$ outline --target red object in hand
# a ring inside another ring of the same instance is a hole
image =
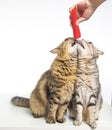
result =
[[[74,7],[71,11],[71,16],[70,14],[71,18],[71,23],[73,31],[73,35],[76,40],[78,38],[81,37],[81,35],[79,27],[76,23],[77,19],[77,12],[75,8]]]

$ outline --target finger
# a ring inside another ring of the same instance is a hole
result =
[[[69,12],[71,13],[72,9],[76,8],[76,5],[73,6],[69,8]]]
[[[71,12],[74,7],[73,6],[70,8],[69,9],[70,14]]]
[[[72,25],[71,22],[71,14],[69,17],[70,27]]]
[[[83,17],[80,17],[76,22],[77,25],[84,21],[88,20],[87,19]]]

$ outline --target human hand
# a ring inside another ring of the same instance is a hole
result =
[[[96,8],[93,7],[90,2],[87,1],[89,0],[84,0],[86,1],[81,1],[75,5],[71,7],[69,11],[72,12],[70,11],[74,8],[76,8],[77,12],[77,18],[78,16],[77,23],[78,24],[89,19],[94,12]]]
[[[78,19],[77,20],[77,24],[78,24],[89,19],[92,15],[98,6],[106,0],[93,0],[95,1],[91,0],[83,0],[73,6],[71,7],[69,11],[72,12],[70,11],[74,8],[76,8],[77,12]]]

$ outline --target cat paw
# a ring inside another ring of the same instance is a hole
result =
[[[33,113],[32,114],[34,118],[37,118],[42,117],[40,115]]]
[[[78,120],[74,120],[73,125],[78,126],[82,124],[82,121]]]
[[[56,121],[54,118],[50,117],[49,117],[47,118],[46,119],[46,123],[52,124],[57,122]]]
[[[66,119],[65,118],[61,118],[56,120],[58,121],[56,122],[62,123],[66,122]]]
[[[93,129],[95,129],[97,126],[96,122],[89,122],[89,124],[88,122],[89,126]]]

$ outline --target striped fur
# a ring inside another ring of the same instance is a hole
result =
[[[69,110],[71,119],[72,118],[74,118],[74,120],[73,124],[76,125],[80,125],[82,122],[82,120],[86,121],[90,126],[92,128],[96,128],[97,124],[96,125],[96,120],[97,120],[99,116],[99,112],[101,108],[102,104],[101,89],[100,83],[99,80],[99,72],[98,67],[96,63],[97,58],[101,55],[103,54],[103,52],[99,50],[90,42],[88,42],[83,40],[78,42],[81,44],[77,44],[78,56],[78,62],[77,79],[76,81],[74,93],[71,101],[69,105]]]
[[[29,100],[30,99],[21,97],[15,96],[17,97],[13,97],[11,101],[14,105],[22,107],[30,108]]]
[[[30,108],[34,117],[40,117],[45,116],[46,118],[46,122],[49,123],[55,123],[56,121],[61,123],[64,122],[65,122],[64,114],[66,111],[69,103],[72,97],[75,82],[76,78],[77,64],[77,51],[75,43],[75,40],[72,38],[67,38],[56,48],[51,51],[52,53],[56,53],[57,55],[57,56],[53,62],[49,70],[47,71],[42,75],[35,88],[32,92],[29,101],[26,99],[24,97],[22,102],[22,98],[18,97],[13,98],[12,101],[14,104],[18,106],[22,106],[26,107],[28,105],[25,105],[25,99],[27,103],[26,104],[29,102],[30,104]]]

